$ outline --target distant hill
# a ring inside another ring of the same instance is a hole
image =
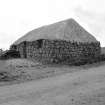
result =
[[[18,44],[22,42],[23,41],[33,41],[39,39],[60,39],[73,41],[82,42],[96,42],[97,40],[88,32],[73,19],[68,19],[63,21],[62,21],[52,24],[38,28],[31,31],[27,33],[27,34],[20,38],[16,41],[15,40],[14,44]]]

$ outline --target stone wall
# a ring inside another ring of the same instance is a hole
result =
[[[11,49],[16,48],[14,49],[19,51],[22,58],[27,58],[41,62],[46,64],[50,63],[48,64],[72,64],[77,63],[81,61],[89,61],[87,60],[92,59],[100,55],[101,51],[100,43],[98,42],[92,43],[94,42],[90,43],[82,43],[72,42],[64,40],[54,40],[44,39],[40,39],[32,42],[27,42],[25,41],[16,46],[14,45],[11,46]],[[16,47],[13,47],[14,46]]]

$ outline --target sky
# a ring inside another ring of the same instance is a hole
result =
[[[0,0],[0,48],[4,49],[9,49],[9,46],[15,41],[19,38],[24,35],[28,32],[32,30],[41,26],[46,25],[70,18],[74,18],[78,23],[94,36],[95,36],[97,40],[101,42],[101,47],[105,46],[105,0]]]

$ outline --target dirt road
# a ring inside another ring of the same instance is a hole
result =
[[[59,76],[48,78],[41,80],[35,81],[19,84],[12,85],[10,86],[6,86],[0,87],[0,105],[105,105],[105,66],[100,66],[102,67],[93,68],[86,71],[80,71],[72,73],[70,73]]]

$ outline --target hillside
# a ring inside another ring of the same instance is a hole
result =
[[[14,44],[18,44],[22,42],[23,41],[33,41],[39,39],[60,39],[73,41],[82,42],[96,42],[96,39],[81,26],[73,19],[68,19],[63,21],[62,21],[52,24],[38,28],[31,31],[27,33],[27,34],[20,38],[16,41],[15,40]]]

